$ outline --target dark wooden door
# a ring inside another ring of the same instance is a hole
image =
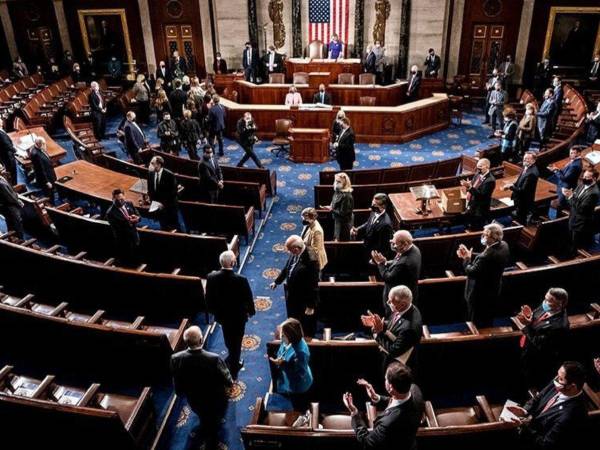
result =
[[[482,88],[484,87],[489,75],[495,67],[498,67],[504,58],[505,50],[504,40],[505,38],[505,27],[501,24],[473,24],[473,34],[472,45],[469,56],[469,77],[474,81]]]
[[[165,25],[164,29],[166,46],[168,53],[165,57],[167,61],[174,51],[178,51],[181,57],[185,58],[188,64],[190,71],[194,73],[201,73],[200,69],[197,65],[197,61],[193,38],[193,29],[192,25],[184,24],[175,24],[171,25]]]

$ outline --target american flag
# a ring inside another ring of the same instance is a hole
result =
[[[331,35],[337,34],[339,39],[344,45],[344,52],[345,52],[349,30],[349,0],[309,0],[309,28],[308,30],[309,42],[320,40],[326,44],[330,42]]]

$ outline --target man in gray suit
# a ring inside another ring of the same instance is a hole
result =
[[[375,64],[376,84],[383,84],[384,80],[385,58],[385,48],[381,46],[381,42],[376,40],[373,48],[373,52],[375,55]]]

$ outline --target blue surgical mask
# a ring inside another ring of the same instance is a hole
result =
[[[544,311],[545,312],[551,312],[552,310],[552,308],[548,301],[544,300],[542,304],[542,308]]]

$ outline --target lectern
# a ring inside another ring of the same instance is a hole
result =
[[[329,157],[329,146],[330,138],[328,129],[314,128],[294,128],[290,130],[292,135],[290,154],[290,159],[295,162],[311,163],[322,163],[328,161]]]
[[[421,206],[416,208],[416,212],[425,216],[429,215],[431,212],[431,208],[429,207],[429,203],[431,199],[438,199],[439,195],[435,186],[431,185],[423,185],[421,186],[415,186],[409,188],[411,192],[414,196],[416,200],[421,202]]]

